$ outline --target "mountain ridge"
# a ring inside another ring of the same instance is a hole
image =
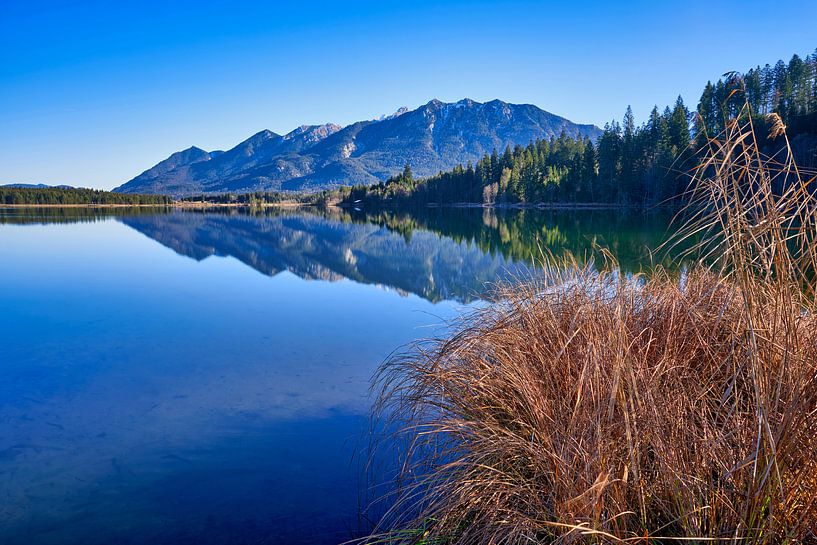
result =
[[[23,189],[78,189],[73,186],[67,185],[65,184],[51,185],[43,183],[7,183],[3,184],[0,184],[0,188]]]
[[[452,104],[433,99],[413,110],[403,107],[390,115],[371,120],[355,122],[344,127],[329,123],[321,125],[303,125],[284,135],[265,129],[256,133],[229,150],[209,152],[194,146],[175,153],[114,190],[126,193],[155,193],[179,196],[202,193],[213,193],[294,190],[317,190],[345,185],[377,183],[393,175],[409,164],[418,176],[427,176],[479,158],[486,153],[543,138],[557,137],[562,133],[575,137],[597,138],[602,131],[594,125],[577,124],[530,104],[512,104],[497,100],[481,103],[466,98]]]

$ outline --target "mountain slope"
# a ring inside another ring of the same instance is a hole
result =
[[[358,122],[343,128],[336,125],[303,126],[283,136],[264,130],[225,152],[206,152],[196,147],[177,153],[114,190],[129,193],[160,193],[176,195],[203,193],[319,189],[341,185],[370,184],[386,179],[409,164],[418,176],[427,176],[469,161],[474,162],[486,153],[538,139],[558,136],[563,132],[570,136],[597,138],[601,131],[593,125],[579,125],[534,106],[509,104],[498,100],[482,103],[464,99],[454,104],[434,100],[412,111],[401,109],[393,115],[376,120]]]

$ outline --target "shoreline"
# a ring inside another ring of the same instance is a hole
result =
[[[351,209],[362,211],[395,210],[462,208],[537,210],[635,210],[646,211],[660,209],[676,209],[676,206],[666,205],[656,205],[648,207],[641,206],[605,203],[512,203],[492,204],[463,202],[442,204],[436,203],[430,203],[420,206],[391,206],[385,205],[365,207],[347,203],[331,203],[322,206],[328,208]],[[167,204],[121,204],[117,203],[95,204],[85,203],[63,204],[0,204],[0,209],[53,208],[163,208],[186,209],[236,208],[285,208],[289,209],[322,207],[318,204],[288,201],[273,203],[257,203],[252,205],[245,203],[216,203],[179,201]]]
[[[286,208],[307,207],[316,206],[311,204],[297,203],[288,202],[284,203],[266,203],[253,205],[236,203],[185,203],[178,202],[166,204],[113,204],[109,203],[103,204],[31,204],[0,204],[0,209],[8,208],[15,209],[40,208],[177,208],[181,209],[230,208],[256,208],[277,207]]]
[[[646,211],[660,209],[677,209],[677,206],[669,205],[658,205],[646,206],[603,203],[506,203],[496,204],[474,203],[449,203],[445,204],[429,203],[423,206],[409,207],[381,205],[367,208],[371,210],[410,210],[414,209],[465,208],[499,209],[538,210],[629,210]],[[358,209],[365,212],[365,207],[353,204],[339,203],[328,206],[346,209]]]
[[[173,207],[173,204],[78,204],[0,204],[0,209],[6,208],[15,209],[38,208],[166,208]]]
[[[230,208],[290,208],[313,207],[318,205],[307,203],[303,203],[291,201],[286,201],[274,203],[258,203],[254,204],[242,203],[212,203],[197,201],[178,201],[167,206],[170,207],[184,209]]]

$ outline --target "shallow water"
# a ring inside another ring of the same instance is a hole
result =
[[[597,243],[612,247],[625,270],[636,270],[661,239],[668,218],[604,212],[559,213],[437,209],[418,215],[280,212],[258,214],[128,210],[0,210],[0,416],[0,544],[78,543],[340,543],[367,529],[361,510],[373,497],[359,460],[367,441],[370,378],[380,362],[401,345],[440,332],[446,321],[480,302],[492,283],[531,274],[530,257],[544,247],[558,254],[565,249],[581,255]]]

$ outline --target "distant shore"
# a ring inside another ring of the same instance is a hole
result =
[[[184,202],[180,201],[167,204],[94,204],[90,203],[74,204],[4,204],[0,203],[0,208],[115,208],[169,208],[192,209],[223,208],[276,207],[285,208],[308,207],[313,205],[306,203],[285,202],[277,203],[265,203],[252,205],[237,203],[220,203]]]
[[[316,205],[309,203],[304,203],[293,201],[285,201],[270,203],[257,203],[253,204],[243,203],[213,203],[198,201],[178,201],[168,205],[175,208],[190,209],[223,208],[288,208],[311,207]]]
[[[177,201],[169,204],[41,204],[0,204],[0,208],[155,208],[200,209],[223,208],[309,208],[320,206],[316,204],[291,201],[249,204],[245,203],[214,203],[198,201]],[[491,204],[481,203],[429,203],[421,208],[464,208],[564,210],[646,210],[640,206],[606,203],[495,203]],[[381,210],[386,209],[406,209],[406,207],[381,205],[364,207],[353,203],[331,203],[324,206],[331,208]],[[653,206],[648,209],[661,208],[673,208],[670,206]]]
[[[495,209],[511,209],[526,210],[530,209],[545,210],[649,210],[663,208],[678,208],[673,205],[658,205],[646,207],[644,206],[609,203],[490,203],[449,203],[443,204],[429,203],[420,208],[472,208]],[[357,204],[337,203],[330,206],[344,208],[354,208],[374,210],[403,209],[412,209],[412,207],[407,207],[383,205],[366,207]]]
[[[638,206],[608,203],[461,203],[439,204],[430,203],[425,207],[432,208],[478,208],[501,209],[564,209],[573,210],[586,209],[590,210],[599,209],[622,209],[643,208]]]
[[[5,208],[11,208],[15,209],[20,208],[103,208],[166,208],[176,206],[173,204],[86,204],[82,203],[66,204],[4,204],[0,203],[0,209]]]

